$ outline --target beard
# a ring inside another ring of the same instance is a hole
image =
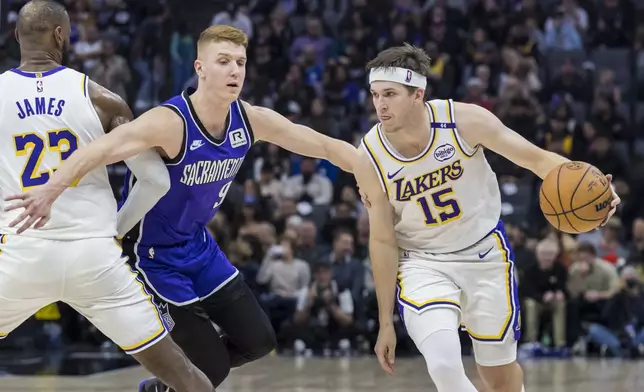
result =
[[[62,49],[61,58],[61,65],[66,66],[68,66],[70,62],[70,55],[69,44],[65,42],[63,45]]]

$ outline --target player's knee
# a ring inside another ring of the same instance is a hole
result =
[[[465,374],[462,362],[460,344],[458,334],[456,331],[449,329],[442,329],[431,334],[421,343],[419,348],[425,359],[428,371],[431,377],[436,381],[440,380],[461,379]]]
[[[253,361],[261,358],[268,354],[272,351],[277,347],[277,341],[276,334],[269,322],[256,336],[255,344],[248,350],[246,357],[249,361]]]
[[[489,391],[494,392],[519,392],[523,383],[523,373],[521,368],[516,361],[508,364],[497,366],[479,366],[479,372],[484,383]]]
[[[451,379],[459,378],[464,375],[464,369],[462,363],[453,356],[445,357],[441,356],[440,353],[436,353],[436,355],[426,359],[426,363],[429,374],[434,379],[440,378]]]

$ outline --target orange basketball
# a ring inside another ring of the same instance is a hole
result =
[[[613,196],[610,185],[604,174],[595,167],[585,162],[568,162],[557,167],[548,174],[542,183],[539,195],[539,202],[541,210],[548,221],[556,228],[564,232],[574,234],[588,232],[598,227],[605,219],[611,208],[610,206]]]

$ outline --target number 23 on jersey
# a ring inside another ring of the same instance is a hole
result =
[[[40,186],[45,184],[56,169],[43,166],[42,161],[46,153],[59,153],[59,158],[61,163],[69,157],[74,151],[78,149],[78,136],[67,128],[47,131],[45,138],[35,132],[13,135],[16,157],[24,157],[24,164],[20,178],[22,189],[24,191],[34,187]],[[78,179],[73,185],[77,185]]]

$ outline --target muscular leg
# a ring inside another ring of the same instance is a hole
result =
[[[211,320],[219,326],[225,334],[224,339],[229,356],[231,367],[238,367],[263,357],[272,351],[276,346],[276,336],[269,319],[257,301],[250,289],[240,276],[231,280],[228,284],[212,295],[202,300],[200,304]]]
[[[83,315],[108,337],[121,347],[126,353],[131,355],[145,367],[177,392],[211,392],[215,390],[206,376],[190,362],[184,353],[168,335],[166,325],[155,303],[136,273],[132,271],[121,257],[121,250],[113,240],[108,238],[99,238],[62,245],[71,261],[68,267],[62,299]],[[100,256],[90,261],[87,257],[88,249]]]
[[[476,388],[466,376],[462,361],[460,340],[458,335],[459,317],[457,310],[448,308],[439,308],[431,309],[419,314],[404,308],[404,320],[410,336],[413,340],[425,359],[429,373],[439,392],[477,392]]]
[[[211,383],[204,373],[191,363],[184,353],[170,337],[166,336],[150,347],[140,352],[132,355],[133,357],[152,373],[156,375],[166,385],[170,387],[177,392],[214,392],[215,390]]]
[[[198,303],[180,307],[169,304],[168,307],[175,324],[171,333],[172,337],[195,365],[204,372],[214,387],[219,386],[228,375],[231,367],[237,367],[266,355],[275,347],[275,335],[269,320],[255,299],[251,291],[241,278],[235,278],[225,286],[209,297]],[[211,319],[221,328],[227,336],[222,338],[212,324]]]
[[[226,346],[208,317],[200,308],[197,304],[179,307],[170,304],[168,307],[175,325],[171,333],[172,338],[184,351],[188,357],[198,368],[204,372],[212,384],[216,387],[220,385],[228,375],[231,367],[229,354]]]

